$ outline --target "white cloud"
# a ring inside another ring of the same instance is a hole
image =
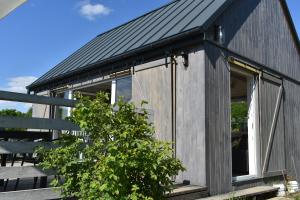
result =
[[[15,77],[8,79],[8,82],[6,86],[2,87],[0,87],[0,90],[8,91],[12,92],[25,93],[27,92],[26,87],[38,78],[31,76],[25,76],[23,77]],[[0,101],[0,110],[3,109],[16,109],[20,111],[25,112],[31,107],[31,104],[23,103],[12,102],[4,101]]]
[[[81,1],[79,5],[79,12],[81,15],[89,20],[95,20],[97,17],[102,16],[108,15],[110,14],[112,10],[109,8],[100,3],[94,4],[91,3],[90,0],[83,0],[85,1]]]
[[[1,87],[0,89],[3,90],[8,91],[21,93],[25,93],[27,92],[26,87],[36,80],[38,78],[31,76],[23,76],[19,77],[15,77],[8,79],[8,82],[6,87]]]

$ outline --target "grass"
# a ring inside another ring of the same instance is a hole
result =
[[[300,194],[298,192],[296,195],[292,195],[292,198],[295,200],[300,200]]]
[[[291,194],[286,197],[287,199],[296,200],[300,200],[300,192],[296,192],[298,193]]]

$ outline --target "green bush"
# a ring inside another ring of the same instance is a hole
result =
[[[86,97],[79,96],[79,102],[74,110],[72,114],[71,120],[80,126],[84,132],[88,133],[88,137],[77,137],[65,134],[58,143],[60,148],[49,150],[42,149],[38,151],[42,157],[41,166],[46,169],[53,169],[62,177],[63,181],[57,178],[52,182],[53,186],[61,186],[64,197],[71,196],[86,200],[102,199],[105,200],[134,200],[141,199],[148,200],[153,199],[157,200],[164,199],[165,193],[171,191],[173,185],[172,178],[184,169],[180,161],[173,158],[173,152],[169,143],[159,141],[154,138],[154,129],[152,125],[148,123],[148,113],[144,108],[142,113],[136,113],[136,107],[130,103],[126,103],[121,100],[114,106],[110,105],[108,95],[103,93],[98,93],[95,99],[91,100]],[[118,107],[116,112],[113,107]]]
[[[247,122],[248,111],[248,107],[247,102],[241,101],[243,102],[235,102],[231,103],[231,127],[233,132],[238,132],[243,131],[244,126],[246,126]]]

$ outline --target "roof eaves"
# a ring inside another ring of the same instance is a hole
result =
[[[107,59],[106,60],[102,60],[99,62],[97,62],[87,66],[85,66],[78,70],[74,70],[56,77],[53,79],[51,79],[36,83],[33,83],[26,87],[27,90],[33,90],[38,87],[42,85],[44,85],[51,82],[54,82],[64,77],[83,72],[83,71],[87,71],[97,66],[102,66],[116,61],[119,60],[138,55],[141,52],[145,52],[145,51],[172,43],[177,40],[183,39],[191,35],[192,34],[200,34],[204,32],[204,29],[201,27],[196,27],[196,28],[189,30],[173,36],[160,40],[150,44],[124,53]]]

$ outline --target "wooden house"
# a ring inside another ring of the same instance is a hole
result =
[[[300,61],[299,53],[300,43],[285,0],[175,0],[170,3],[133,20],[97,36],[37,80],[27,87],[30,93],[71,98],[75,90],[91,96],[100,91],[111,93],[111,102],[114,103],[120,96],[124,96],[125,100],[139,103],[142,99],[149,102],[147,108],[151,110],[157,137],[174,143],[173,147],[177,158],[181,159],[187,170],[176,178],[177,182],[189,182],[194,185],[206,186],[211,195],[229,192],[238,189],[267,184],[283,179],[286,174],[299,180],[300,172]],[[33,111],[35,116],[55,115],[53,109],[35,105]],[[66,116],[70,110],[63,110]]]

